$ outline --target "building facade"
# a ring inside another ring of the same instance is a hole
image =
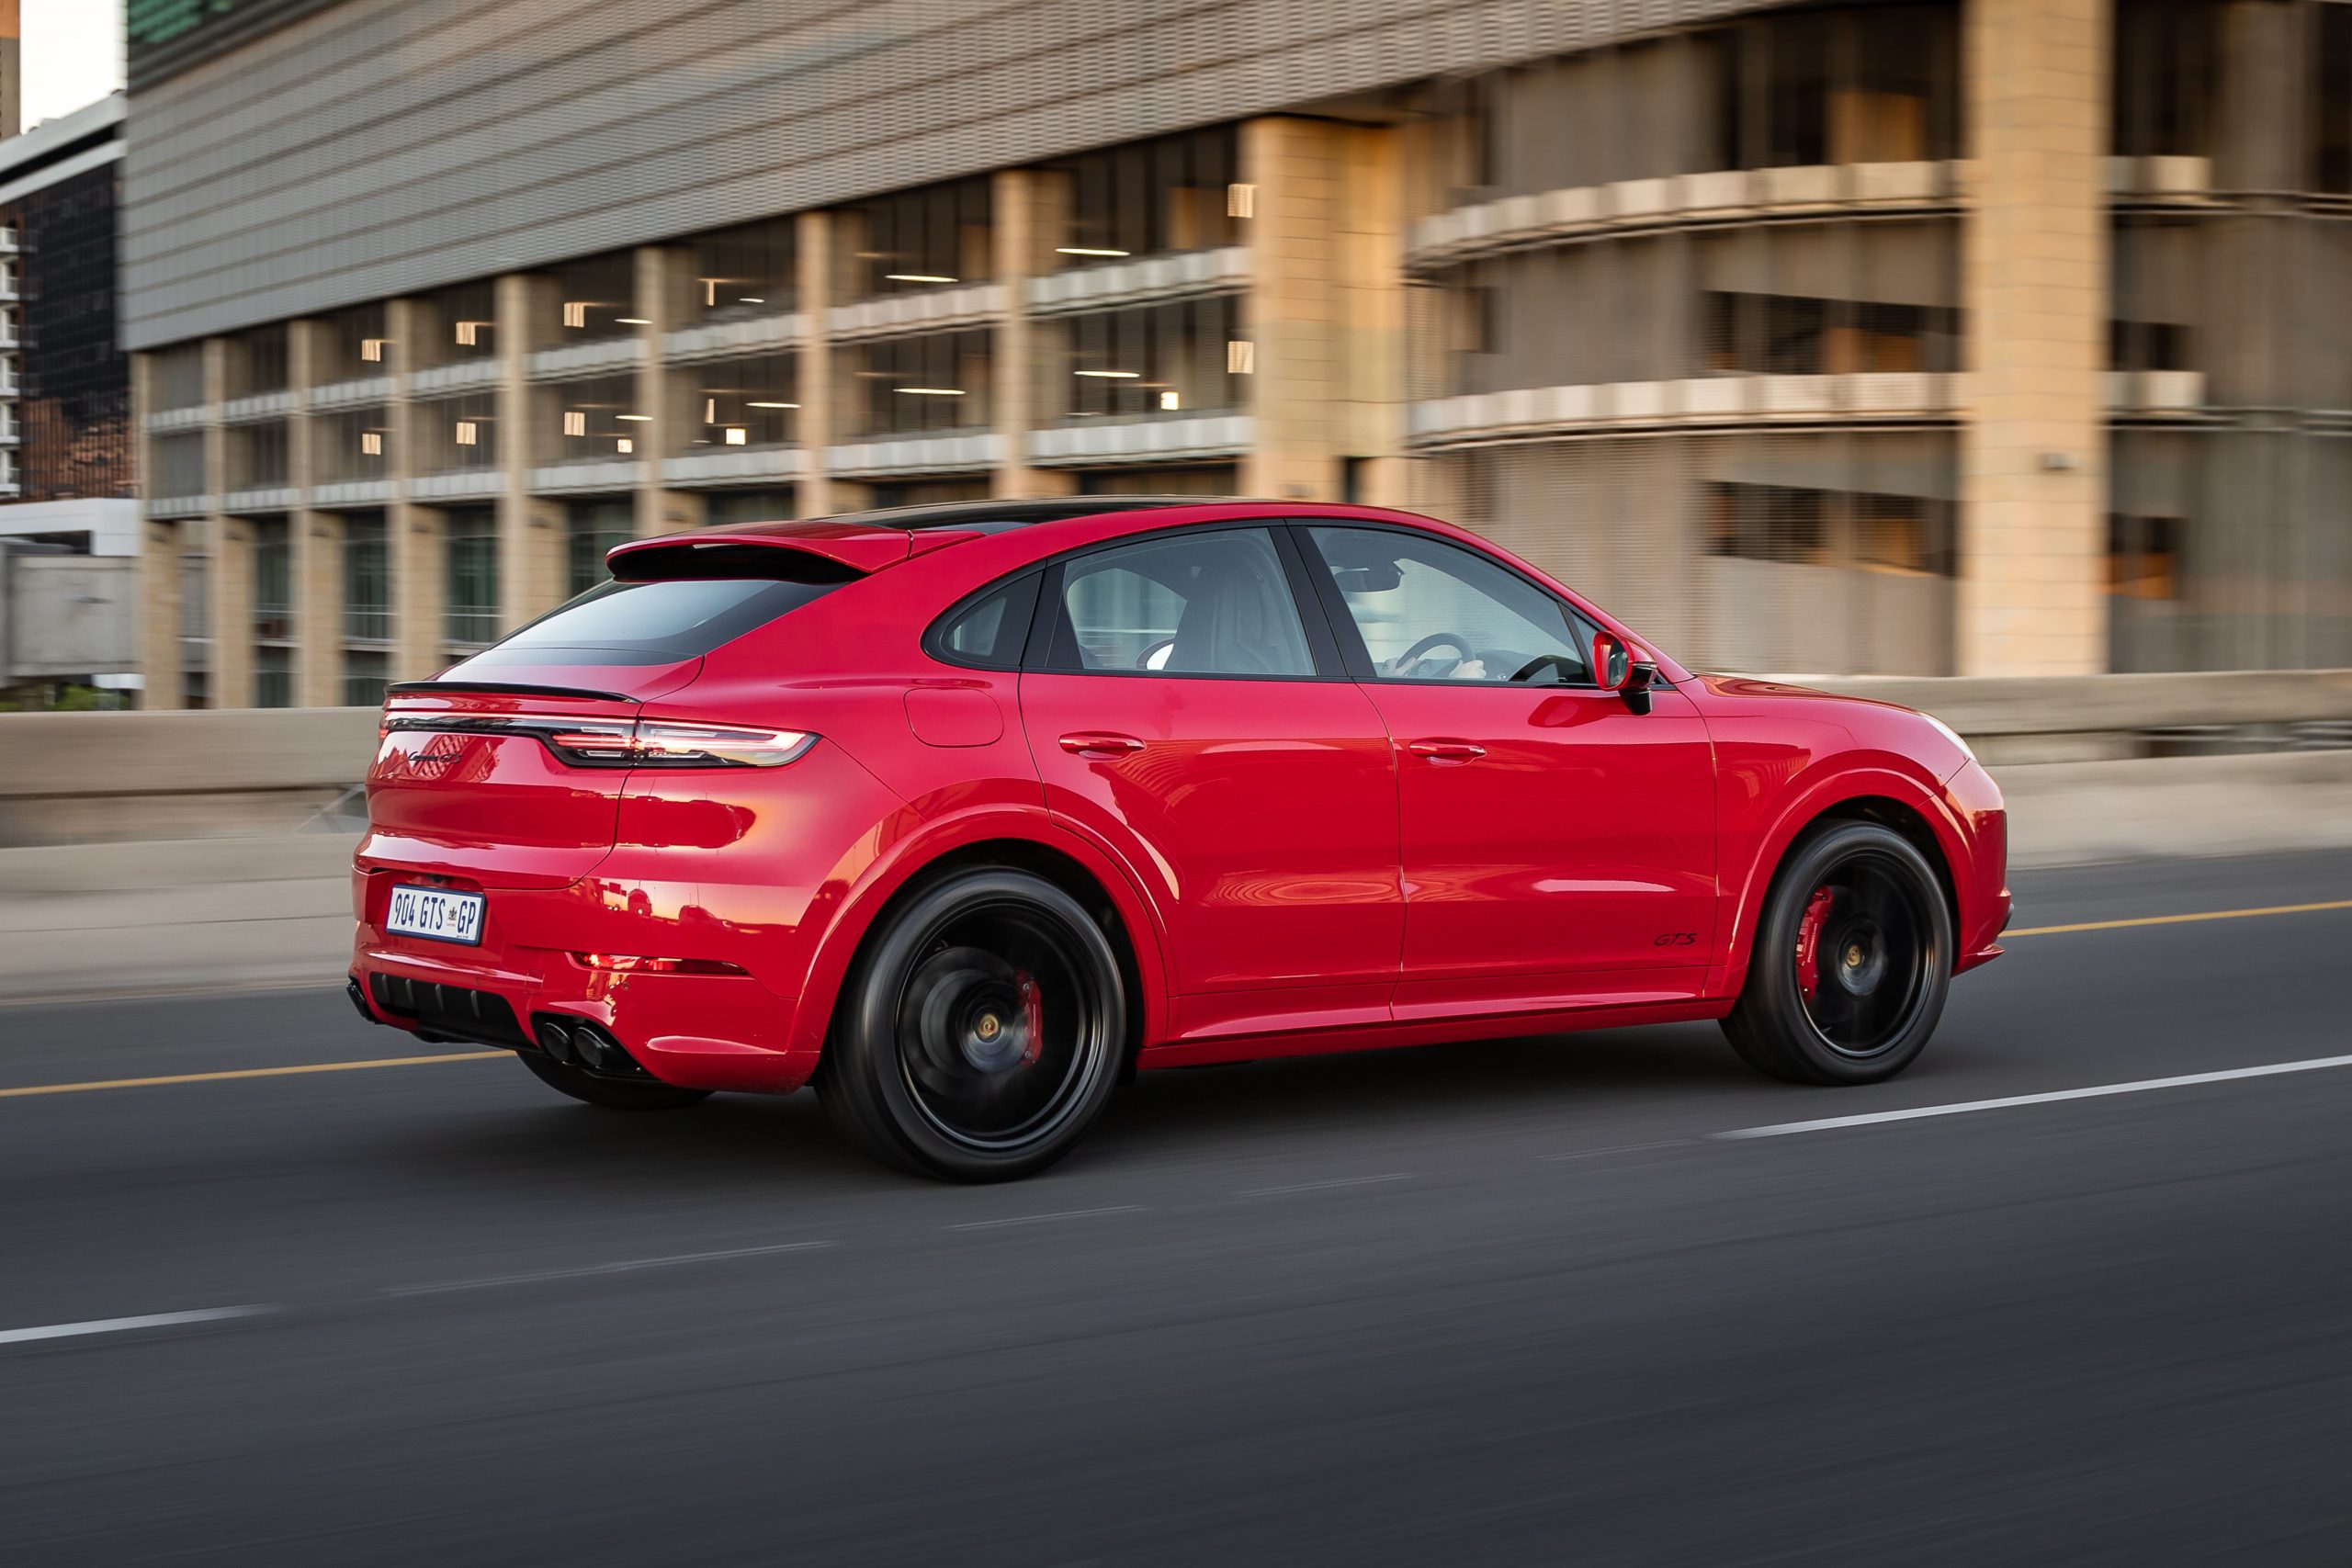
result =
[[[1595,595],[1690,663],[1742,670],[2007,673],[2352,663],[2352,6],[2340,0],[1987,0],[1779,8],[1685,0],[1647,5],[1171,0],[1145,9],[1041,0],[967,16],[949,6],[673,8],[655,0],[247,0],[207,12],[158,0],[133,19],[123,301],[143,455],[147,700],[155,705],[368,703],[593,584],[614,541],[705,523],[989,494],[1197,492],[1402,503],[1468,522]]]

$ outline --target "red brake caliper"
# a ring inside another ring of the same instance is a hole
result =
[[[1800,922],[1795,956],[1796,976],[1801,996],[1810,1003],[1816,997],[1819,982],[1817,953],[1819,940],[1833,903],[1833,894],[1827,886],[1822,886],[1814,891]]]
[[[1033,1066],[1041,1054],[1043,1034],[1041,990],[1029,972],[1023,971],[1018,974],[1017,982],[1026,1033],[1026,1044],[1021,1063],[1023,1066]]]

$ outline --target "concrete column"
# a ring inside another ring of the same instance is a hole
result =
[[[395,681],[428,679],[448,666],[447,626],[447,531],[442,512],[402,500],[389,508],[387,529],[394,635],[390,676]]]
[[[1971,388],[1961,442],[1962,524],[1957,668],[1963,675],[2097,673],[2106,668],[2107,435],[2104,389],[2109,309],[2105,157],[2108,146],[2110,15],[2102,0],[1968,0],[1964,28],[1967,118],[1972,144],[1962,281]]]
[[[388,468],[394,494],[386,514],[386,546],[392,624],[391,678],[396,681],[428,678],[446,666],[446,547],[439,512],[409,502],[413,479],[423,467],[424,423],[411,391],[410,376],[423,366],[426,333],[438,328],[423,301],[399,298],[387,302],[387,330],[391,341],[388,370],[393,388],[389,414],[391,428]]]
[[[1253,378],[1249,403],[1257,436],[1241,469],[1241,491],[1255,495],[1322,501],[1340,499],[1345,457],[1367,458],[1358,487],[1384,496],[1402,494],[1408,481],[1396,466],[1402,397],[1403,288],[1396,257],[1401,220],[1398,156],[1393,132],[1331,122],[1275,117],[1245,123],[1239,161],[1252,214],[1242,220],[1252,280],[1242,328]]]
[[[560,503],[533,497],[530,474],[543,446],[533,425],[529,364],[537,342],[532,330],[546,319],[555,291],[551,281],[535,275],[520,274],[497,278],[497,344],[503,370],[495,440],[504,481],[498,502],[501,630],[511,631],[558,605],[567,595],[568,570],[564,511]]]
[[[254,706],[255,664],[253,630],[253,543],[250,526],[216,510],[228,488],[227,434],[218,412],[228,393],[230,341],[212,338],[203,344],[204,395],[209,417],[203,431],[205,461],[204,491],[216,509],[205,523],[210,652],[207,700],[214,708],[242,708]]]
[[[294,657],[293,702],[296,706],[339,706],[342,696],[342,518],[335,513],[304,508],[318,477],[321,432],[309,412],[309,390],[322,378],[326,343],[323,322],[301,319],[288,323],[288,381],[294,405],[288,420],[288,479],[299,502],[289,520],[290,584],[297,646]]]
[[[662,460],[684,450],[683,411],[663,359],[663,336],[683,322],[684,290],[691,286],[691,254],[673,247],[647,246],[636,250],[635,314],[644,322],[638,329],[641,359],[639,372],[638,412],[652,416],[652,423],[639,425],[639,477],[636,493],[635,531],[641,537],[692,525],[669,521],[688,509],[673,504],[662,488]],[[693,519],[700,521],[699,498],[695,496]]]
[[[1007,306],[991,340],[994,423],[1004,443],[1004,454],[992,478],[992,493],[1001,498],[1070,493],[1076,489],[1074,475],[1034,468],[1028,461],[1028,434],[1045,421],[1051,389],[1043,385],[1039,346],[1027,305],[1029,278],[1049,266],[1056,229],[1039,176],[1034,170],[1012,169],[998,172],[993,178],[991,219],[996,280],[1003,288]]]
[[[798,357],[798,427],[807,464],[796,495],[800,517],[824,516],[837,508],[826,463],[835,427],[835,378],[831,345],[829,314],[833,294],[834,240],[832,214],[809,210],[797,216],[796,235],[798,308],[808,326]]]
[[[142,683],[141,708],[170,709],[183,706],[182,598],[182,543],[178,525],[149,518],[142,525],[140,573],[139,649]],[[145,471],[150,447],[145,425],[153,408],[153,355],[142,354],[131,356],[131,431],[135,471]]]

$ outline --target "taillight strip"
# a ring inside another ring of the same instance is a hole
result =
[[[433,732],[529,736],[567,764],[593,768],[718,768],[782,766],[803,756],[819,738],[814,733],[655,718],[622,719],[535,714],[473,714],[386,709],[379,733]]]

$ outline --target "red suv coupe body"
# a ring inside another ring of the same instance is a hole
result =
[[[1356,505],[1093,500],[961,504],[644,538],[610,553],[615,579],[434,679],[393,688],[368,784],[370,829],[356,857],[353,998],[369,1018],[424,1035],[505,1046],[561,1091],[621,1109],[685,1105],[713,1090],[786,1092],[812,1081],[852,1138],[900,1167],[966,1180],[1023,1175],[1066,1152],[1135,1068],[1678,1020],[1720,1019],[1743,1056],[1775,1076],[1826,1084],[1878,1080],[1926,1044],[1952,975],[1990,958],[2007,919],[2003,802],[1952,732],[1913,711],[1751,680],[1693,675],[1541,572],[1457,527]]]

